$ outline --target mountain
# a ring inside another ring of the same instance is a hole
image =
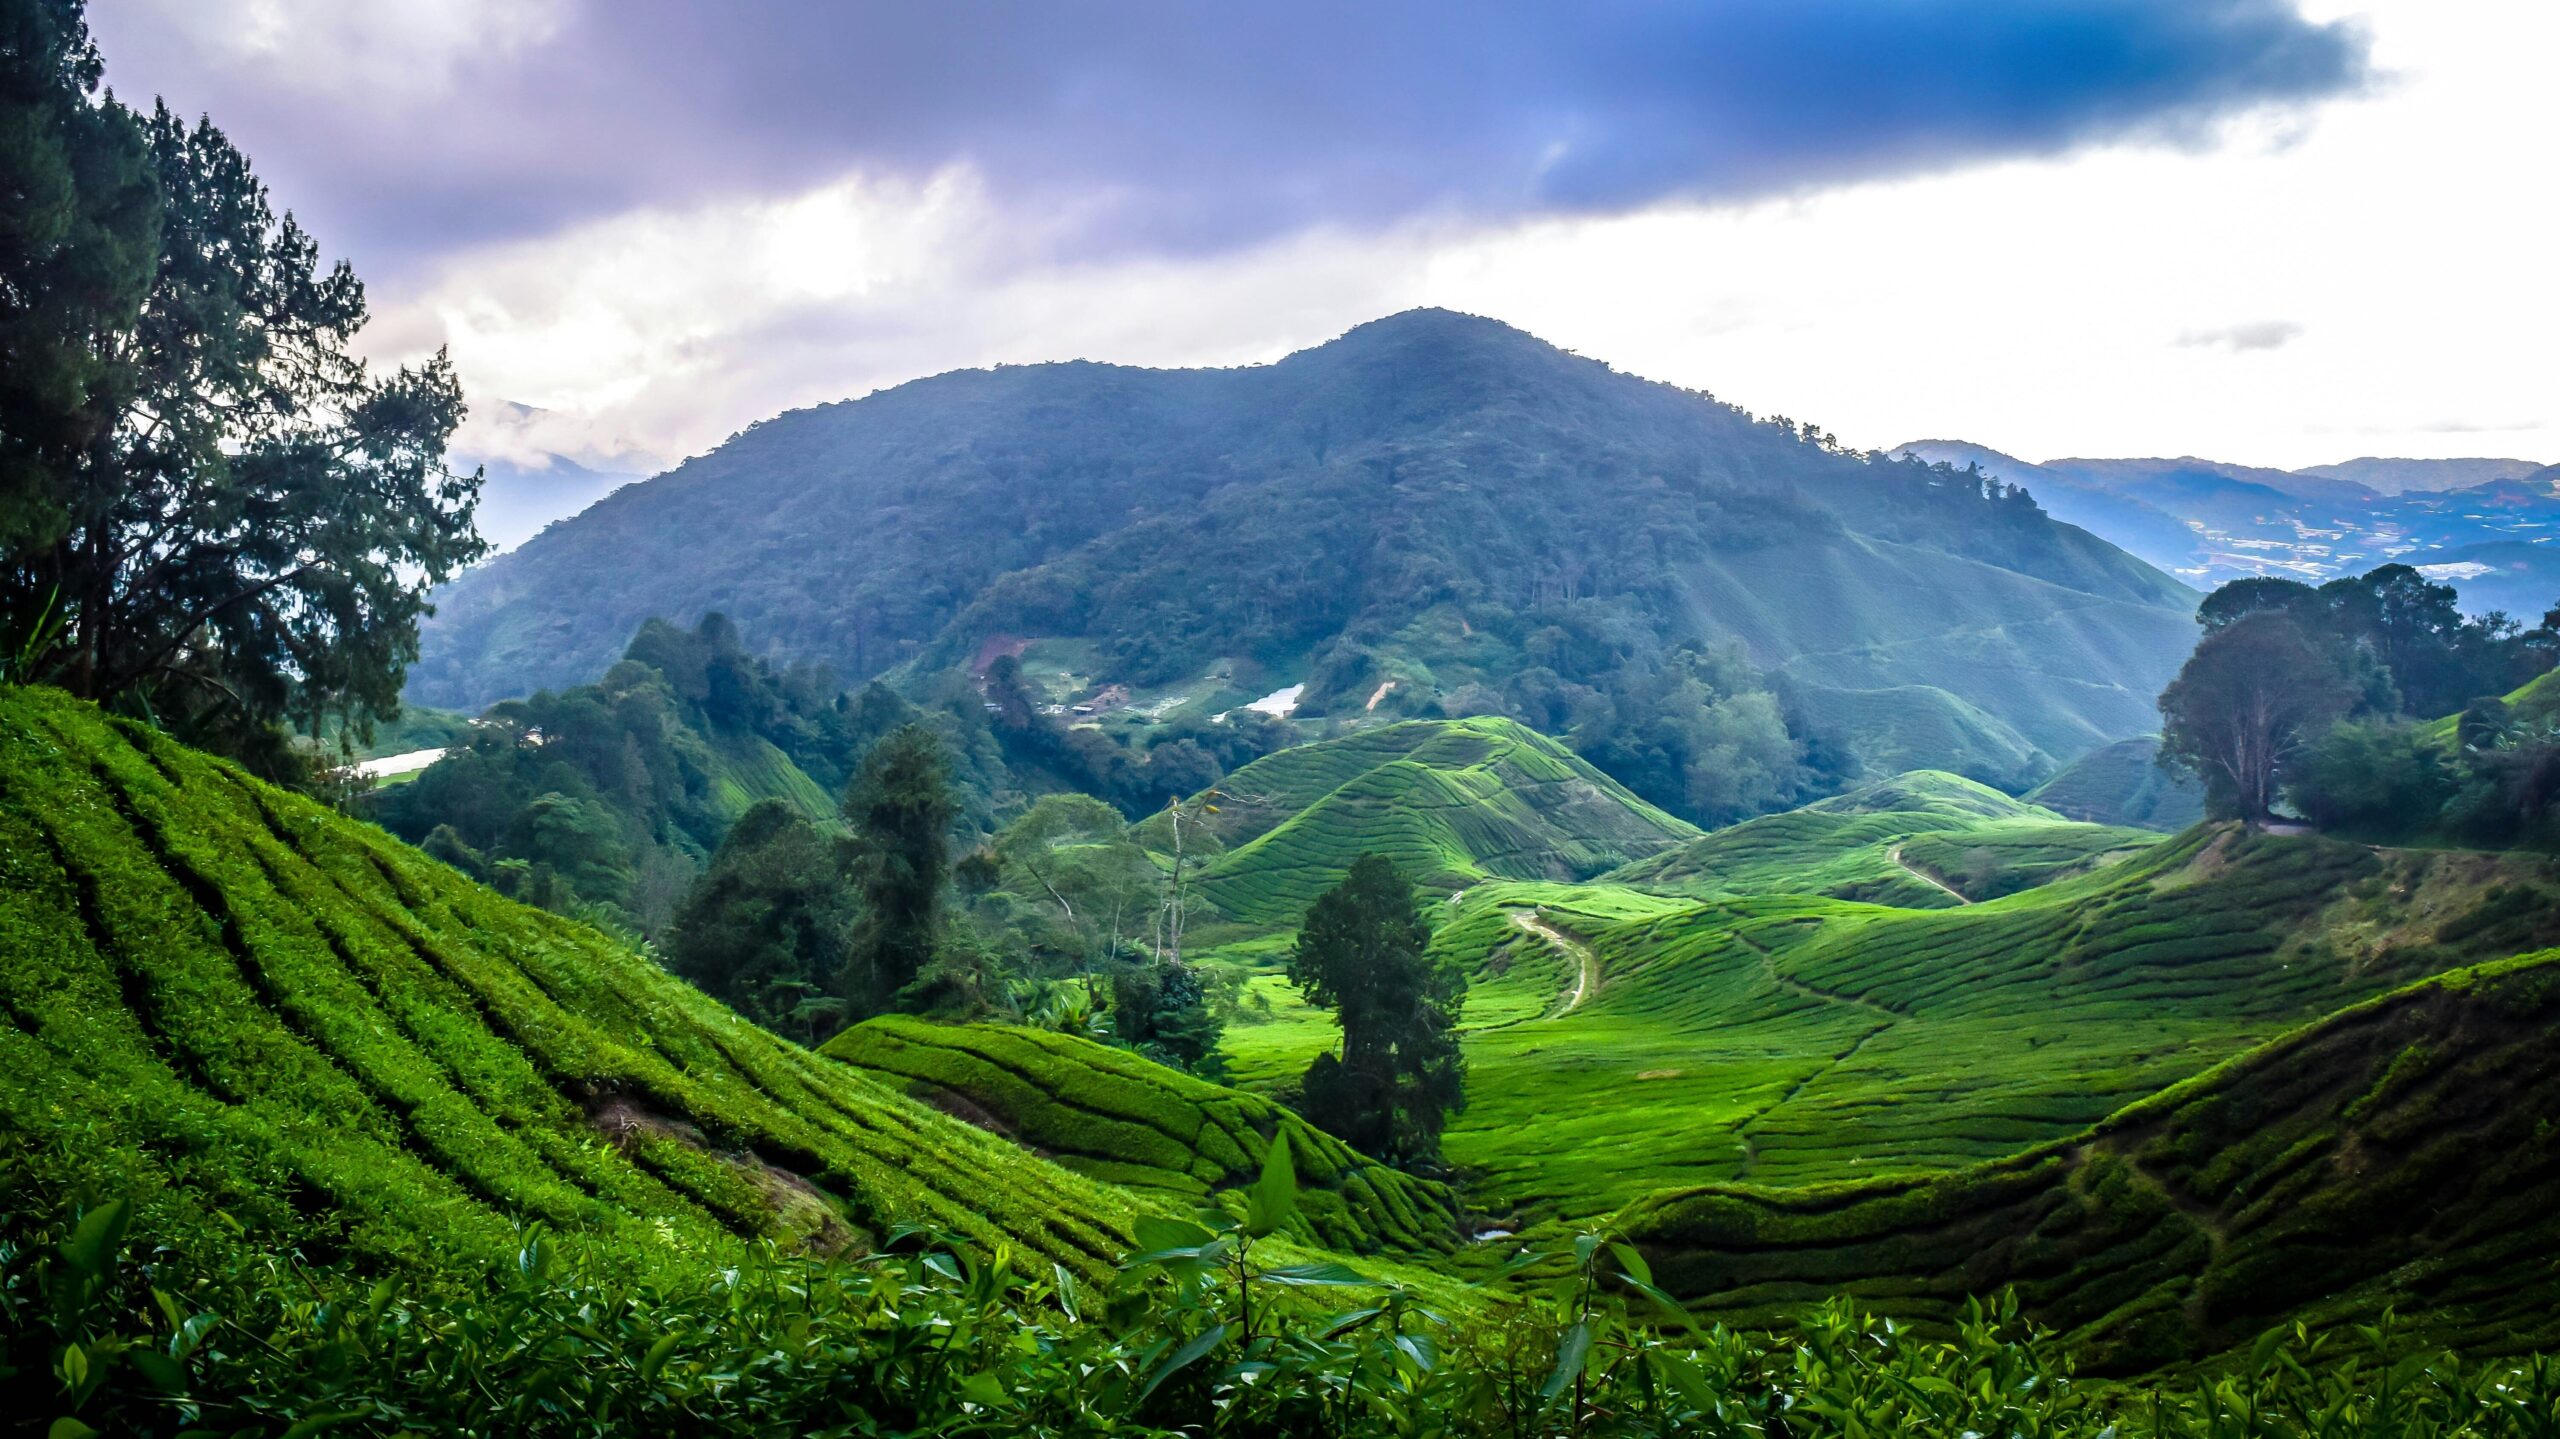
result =
[[[2186,521],[2164,509],[2096,483],[2045,468],[1989,448],[1961,441],[1923,440],[1898,447],[1894,453],[1961,468],[1971,465],[2000,480],[2026,486],[2051,516],[2102,537],[2164,571],[2182,575],[2200,571],[2202,562],[2199,535]]]
[[[2538,461],[2489,458],[2422,459],[2363,457],[2342,462],[2306,467],[2297,474],[2351,481],[2386,495],[2417,491],[2446,491],[2467,489],[2490,482],[2525,477],[2544,466]]]
[[[1647,1197],[1619,1219],[1663,1285],[1720,1319],[1747,1327],[1839,1293],[1901,1318],[1951,1320],[1967,1296],[2014,1289],[2028,1318],[2052,1327],[2095,1373],[2138,1373],[2233,1348],[2290,1319],[2326,1329],[2394,1316],[2405,1342],[2496,1354],[2560,1344],[2560,1281],[2548,1259],[2560,1236],[2560,1172],[2547,1138],[2560,1119],[2560,1072],[2547,1038],[2560,1017],[2560,951],[2547,950],[2432,979],[2340,1012],[2044,1146],[1942,1176],[1788,1192],[1713,1186]]]
[[[456,457],[454,465],[465,468],[476,463],[484,475],[475,517],[479,533],[501,552],[517,547],[553,523],[579,513],[617,489],[641,478],[633,473],[591,469],[565,456],[545,455],[538,464],[506,459],[471,460],[468,456]]]
[[[638,953],[579,925],[506,900],[379,831],[50,690],[0,688],[0,1022],[0,1187],[12,1194],[130,1197],[142,1231],[203,1256],[246,1244],[371,1271],[405,1268],[451,1276],[512,1261],[533,1221],[601,1272],[676,1279],[741,1261],[761,1241],[824,1252],[881,1244],[896,1225],[929,1224],[1101,1277],[1127,1249],[1142,1201],[1053,1165],[745,1023]]]
[[[2317,583],[2399,561],[2460,589],[2463,609],[2475,615],[2501,609],[2531,622],[2560,597],[2560,569],[2538,552],[2560,532],[2560,468],[2512,460],[2358,460],[2288,472],[2200,459],[2055,459],[2034,464],[1967,441],[1927,440],[1899,447],[1897,454],[1980,469],[1986,474],[2026,487],[2052,516],[2087,529],[2172,574],[2206,588],[2244,576],[2277,575]]]
[[[1697,830],[1639,799],[1551,739],[1508,720],[1480,718],[1460,721],[1409,721],[1280,751],[1243,767],[1220,783],[1209,831],[1223,847],[1199,872],[1200,891],[1221,913],[1252,925],[1290,925],[1364,853],[1385,853],[1427,892],[1444,892],[1492,877],[1576,880],[1691,839]],[[1162,820],[1141,831],[1161,856],[1170,844]]]
[[[1570,355],[1496,322],[1434,310],[1383,319],[1272,365],[1230,370],[1153,371],[1081,362],[958,372],[771,419],[664,475],[627,487],[440,591],[410,690],[423,703],[464,706],[591,678],[642,620],[721,611],[789,657],[828,662],[849,681],[891,670],[959,667],[996,645],[1063,636],[1091,642],[1093,691],[1167,683],[1228,662],[1279,687],[1302,681],[1302,715],[1430,714],[1455,696],[1527,716],[1545,680],[1602,692],[1680,644],[1735,644],[1778,679],[1808,730],[1834,729],[1854,752],[1878,711],[1909,734],[1959,714],[2038,766],[2152,725],[2152,700],[2191,644],[2191,592],[2146,564],[2011,497],[1930,467],[1843,453],[1800,429]]]

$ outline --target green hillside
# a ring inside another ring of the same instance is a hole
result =
[[[1092,1178],[1139,1190],[1187,1208],[1252,1183],[1275,1136],[1285,1134],[1302,1190],[1290,1232],[1312,1243],[1354,1254],[1393,1250],[1427,1254],[1449,1250],[1460,1240],[1458,1203],[1445,1186],[1377,1164],[1272,1101],[1197,1079],[1123,1050],[1069,1035],[1014,1026],[938,1024],[886,1016],[847,1029],[820,1051]]]
[[[1790,812],[1748,821],[1615,871],[1608,879],[1648,891],[1701,898],[1785,893],[1828,896],[1911,908],[1943,908],[2013,892],[2122,856],[2157,841],[2155,835],[2125,829],[2067,823],[2052,812],[1952,774],[1919,770]]]
[[[1552,740],[1506,719],[1483,718],[1460,721],[1410,721],[1279,752],[1244,767],[1223,781],[1212,829],[1227,846],[1200,874],[1200,891],[1224,914],[1254,925],[1290,925],[1365,852],[1385,853],[1428,892],[1455,890],[1491,877],[1566,880],[1583,878],[1694,837],[1695,828],[1642,801]]]
[[[1649,1254],[1656,1278],[1712,1315],[1747,1324],[1779,1316],[1821,1296],[1847,1293],[1883,1312],[1946,1321],[1966,1296],[2010,1287],[2097,1370],[2130,1373],[2228,1348],[2296,1315],[2324,1325],[2372,1321],[2388,1308],[2427,1341],[2492,1354],[2559,1344],[2560,1165],[2548,1137],[2560,1120],[2560,1072],[2549,1038],[2560,1017],[2560,951],[2546,951],[2429,980],[2344,1011],[2111,1115],[2087,1130],[2012,1157],[1934,1178],[1781,1191],[1716,1186],[1646,1198],[1621,1217],[1622,1229]]]
[[[2560,941],[2560,869],[2532,857],[2442,851],[2377,853],[2356,845],[2206,827],[2034,888],[1975,904],[1912,908],[1787,891],[1795,863],[1811,864],[1814,881],[1854,879],[1891,847],[1892,821],[1852,810],[1760,820],[1737,831],[1824,825],[1860,838],[1864,859],[1827,870],[1821,833],[1705,897],[1649,892],[1622,870],[1607,885],[1478,885],[1445,917],[1434,946],[1475,977],[1466,1017],[1470,1107],[1447,1130],[1450,1161],[1476,1176],[1478,1203],[1518,1205],[1527,1219],[1595,1217],[1661,1187],[1712,1182],[1796,1185],[1959,1168],[2049,1141],[2307,1021],[2433,971]],[[1248,1088],[1283,1082],[1333,1039],[1327,1017],[1292,1007],[1275,978],[1273,1021],[1229,1031],[1230,1068]],[[2120,846],[2144,835],[2014,819],[2000,834],[2024,851],[2055,833]],[[1913,787],[1964,797],[1943,775]],[[2074,869],[2091,851],[2065,845],[2055,852]],[[1951,869],[1973,845],[1949,841]]]
[[[409,690],[421,702],[464,707],[587,680],[643,621],[722,612],[785,656],[831,664],[844,679],[958,669],[994,646],[1032,639],[1080,641],[1093,686],[1155,687],[1224,669],[1278,686],[1304,680],[1303,714],[1505,713],[1551,729],[1589,719],[1589,690],[1625,720],[1680,646],[1731,643],[1800,692],[1800,731],[1831,735],[1877,770],[1936,764],[2005,783],[2028,783],[2060,757],[2154,724],[2151,702],[2193,643],[2191,590],[2106,543],[2050,519],[2024,494],[1922,463],[1849,453],[1811,430],[1618,372],[1490,320],[1429,310],[1388,317],[1270,366],[1173,372],[1074,362],[947,374],[765,421],[668,473],[627,487],[440,590]]]
[[[2075,820],[2175,832],[2204,818],[2203,790],[2193,779],[2169,775],[2157,765],[2158,739],[2150,735],[2117,741],[2084,754],[2027,794],[2026,799]]]
[[[863,1245],[895,1224],[926,1223],[1099,1273],[1124,1250],[1136,1203],[756,1030],[639,956],[585,928],[503,899],[383,834],[51,691],[0,688],[0,1063],[0,1165],[12,1193],[131,1195],[151,1232],[171,1239],[298,1248],[317,1262],[471,1265],[512,1254],[523,1222],[540,1219],[581,1255],[625,1272],[705,1265],[762,1238],[823,1250]]]

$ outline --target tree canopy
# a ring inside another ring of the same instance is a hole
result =
[[[185,737],[239,754],[273,773],[291,768],[277,729],[287,722],[315,733],[326,716],[363,728],[395,709],[430,588],[485,552],[471,521],[480,479],[444,469],[445,445],[464,414],[459,382],[443,354],[377,377],[350,347],[367,314],[363,285],[344,262],[329,266],[290,212],[279,216],[246,157],[209,120],[188,124],[161,105],[142,116],[95,92],[100,67],[75,3],[9,6],[0,115],[12,212],[0,226],[0,578],[0,619],[18,674],[149,714]]]
[[[1464,1105],[1464,1066],[1454,1031],[1467,988],[1463,973],[1433,960],[1428,951],[1431,930],[1420,914],[1411,884],[1389,858],[1373,853],[1360,856],[1341,883],[1311,904],[1288,960],[1288,974],[1310,1003],[1335,1010],[1343,1035],[1340,1055],[1319,1055],[1304,1076],[1302,1109],[1312,1121],[1375,1157],[1400,1165],[1436,1161],[1446,1115]]]

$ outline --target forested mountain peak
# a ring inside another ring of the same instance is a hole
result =
[[[1847,451],[1813,425],[1755,416],[1702,394],[1624,374],[1485,317],[1416,309],[1262,367],[1163,371],[1081,362],[955,372],[766,421],[660,477],[633,486],[441,591],[409,693],[423,702],[466,705],[591,679],[642,622],[722,612],[780,658],[829,663],[844,681],[983,665],[989,649],[1050,639],[1079,645],[1066,702],[1121,686],[1175,688],[1217,671],[1251,692],[1301,683],[1301,715],[1396,717],[1502,713],[1552,733],[1581,732],[1604,712],[1637,724],[1683,652],[1733,651],[1715,696],[1782,690],[1753,728],[1796,750],[1828,744],[1880,773],[1933,764],[1999,783],[2029,783],[2070,752],[2150,727],[2149,701],[2189,643],[2192,595],[2170,578],[2047,516],[2017,490],[1938,466]],[[1745,813],[1787,797],[1783,785],[1757,800],[1692,807],[1697,815]]]

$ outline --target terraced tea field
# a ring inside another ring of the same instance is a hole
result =
[[[1948,1320],[1969,1296],[2009,1288],[2098,1372],[2137,1372],[2240,1345],[2287,1316],[2321,1327],[2377,1321],[2387,1308],[2421,1341],[2496,1354],[2560,1344],[2560,1317],[2549,1304],[2553,1248],[2560,1243],[2560,1159],[2549,1142],[2560,1086],[2549,1035],[2560,1018],[2560,951],[2548,950],[2434,978],[2346,1010],[2109,1116],[2084,1133],[1947,1175],[1784,1192],[1717,1186],[1651,1196],[1624,1215],[1624,1231],[1649,1253],[1657,1279],[1707,1312],[1737,1324],[1781,1323],[1812,1299],[1843,1293],[1908,1317]]]
[[[1221,913],[1255,927],[1288,927],[1365,852],[1388,854],[1429,893],[1446,893],[1487,878],[1578,880],[1693,839],[1699,831],[1631,794],[1554,741],[1505,719],[1402,722],[1276,753],[1239,770],[1222,783],[1211,827],[1224,848],[1200,874],[1199,891]],[[1166,843],[1159,820],[1141,830],[1159,849]]]
[[[240,1237],[374,1266],[494,1263],[515,1252],[524,1222],[543,1221],[569,1246],[623,1271],[698,1270],[756,1239],[833,1250],[910,1221],[1026,1248],[1089,1274],[1107,1271],[1145,1205],[1129,1193],[1068,1172],[755,1028],[640,956],[581,926],[505,900],[386,835],[53,692],[0,691],[0,1123],[9,1183],[130,1196],[155,1235],[222,1245]]]
[[[1450,1125],[1445,1149],[1483,1205],[1516,1204],[1523,1222],[1595,1218],[1662,1187],[1715,1183],[1792,1186],[1945,1171],[2015,1153],[2072,1132],[2291,1028],[2431,972],[2560,940],[2560,871],[2526,856],[2371,851],[2357,845],[2202,827],[2175,839],[2057,821],[1949,776],[1915,776],[1862,798],[1737,826],[1591,885],[1480,883],[1443,907],[1434,949],[1474,978],[1465,1020],[1470,1107]],[[1247,1086],[1282,1085],[1334,1039],[1329,1017],[1294,1005],[1283,983],[1264,977],[1274,1019],[1229,1030],[1232,1072]],[[1965,884],[2063,877],[1967,904],[1899,869],[1894,854]],[[1883,904],[1778,889],[1798,876],[1825,888],[1893,894],[1905,903]]]
[[[1426,1254],[1450,1250],[1460,1239],[1458,1205],[1446,1186],[1380,1165],[1265,1098],[1210,1084],[1114,1047],[1059,1033],[995,1024],[941,1025],[904,1017],[884,1017],[847,1029],[821,1051],[1037,1151],[1072,1170],[1189,1208],[1238,1192],[1258,1175],[1274,1138],[1285,1134],[1302,1193],[1290,1232],[1311,1243],[1361,1255],[1387,1250]]]

